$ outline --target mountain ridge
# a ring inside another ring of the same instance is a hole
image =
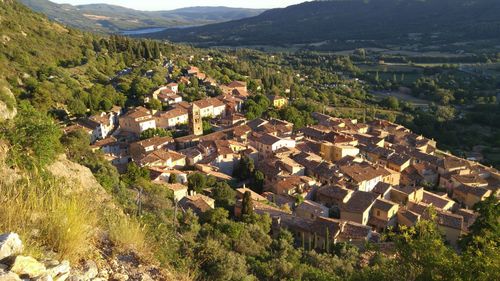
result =
[[[459,42],[465,40],[500,39],[497,31],[500,27],[500,21],[497,16],[500,12],[500,2],[489,0],[472,1],[468,0],[430,0],[426,1],[412,0],[403,1],[397,0],[374,0],[370,1],[356,0],[343,1],[331,0],[306,2],[284,8],[267,10],[258,16],[226,22],[179,30],[172,29],[148,35],[149,37],[174,41],[194,43],[203,46],[227,46],[315,44],[319,42],[336,47],[354,41],[366,41],[375,47],[382,45],[406,43],[428,45]],[[421,39],[416,40],[410,36],[414,34],[420,34]]]
[[[46,0],[20,0],[20,2],[38,12],[45,14],[50,18],[66,25],[82,29],[88,31],[95,31],[107,33],[117,33],[122,31],[140,29],[162,27],[166,28],[180,26],[194,26],[219,22],[253,16],[259,14],[265,10],[259,9],[231,8],[227,7],[191,7],[172,10],[160,11],[146,11],[136,10],[116,5],[104,4],[100,3],[81,5],[59,4]]]

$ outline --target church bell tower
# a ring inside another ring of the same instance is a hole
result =
[[[198,106],[193,103],[189,110],[189,122],[191,134],[198,135],[203,135],[203,130],[201,114],[200,109]]]

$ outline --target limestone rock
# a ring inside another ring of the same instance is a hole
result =
[[[15,97],[11,91],[8,87],[2,86],[3,83],[0,83],[0,120],[2,120],[13,119],[17,114],[17,110],[15,106],[16,101]]]
[[[51,266],[47,266],[47,271],[50,276],[55,280],[62,281],[67,279],[69,275],[71,269],[70,264],[68,261],[62,261],[60,264]]]
[[[114,275],[113,273],[112,279],[118,281],[127,281],[129,278],[129,276],[125,274],[119,273],[115,273]]]
[[[141,281],[153,281],[153,278],[147,273],[143,273],[140,278]]]
[[[98,269],[96,263],[92,261],[86,261],[86,262],[83,269],[84,271],[83,277],[86,279],[91,279],[95,278],[98,274]]]
[[[12,272],[4,272],[0,271],[0,281],[21,281],[20,277],[16,274]]]
[[[4,234],[0,235],[0,260],[4,259],[5,258],[13,256],[21,253],[23,249],[23,245],[21,240],[20,239],[18,234],[14,233],[6,233],[8,234]]]
[[[46,273],[46,267],[35,259],[31,257],[23,256],[17,256],[14,260],[10,269],[13,272],[21,276],[28,276],[32,278],[39,276]]]

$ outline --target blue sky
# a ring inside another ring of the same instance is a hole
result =
[[[283,7],[307,1],[305,0],[247,0],[243,1],[237,0],[51,0],[52,2],[61,3],[67,3],[76,5],[78,4],[101,3],[113,4],[140,10],[170,10],[184,7],[201,6],[223,6],[234,7],[257,8],[272,8]]]

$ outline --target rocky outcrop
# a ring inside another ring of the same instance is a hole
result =
[[[71,269],[68,261],[61,262],[54,260],[48,260],[43,262],[39,261],[32,257],[21,255],[23,247],[22,242],[17,234],[13,233],[6,234],[0,235],[0,251],[1,255],[0,264],[0,281],[15,281],[19,280],[48,281],[63,281],[69,278]]]
[[[23,245],[17,234],[13,233],[1,235],[0,246],[3,257],[0,261],[0,281],[15,281],[19,280],[28,281],[99,281],[108,280],[123,281],[176,280],[175,278],[169,278],[157,265],[143,264],[138,256],[133,253],[119,254],[116,255],[112,254],[112,243],[108,242],[100,249],[102,256],[97,258],[99,263],[90,260],[84,261],[71,267],[69,261],[59,261],[50,259],[41,261],[29,256],[22,255]]]
[[[83,192],[89,192],[95,195],[91,199],[97,201],[94,203],[102,205],[104,204],[111,209],[116,209],[112,201],[112,198],[105,190],[96,179],[90,169],[67,159],[66,155],[62,154],[50,165],[46,169],[57,178],[63,179],[65,182],[72,183],[68,192],[74,192],[78,193]]]
[[[7,233],[9,234],[4,234],[0,235],[0,260],[19,254],[22,252],[23,248],[22,242],[19,237],[16,233]]]

